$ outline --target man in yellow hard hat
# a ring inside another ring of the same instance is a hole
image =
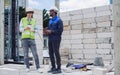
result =
[[[37,32],[36,20],[34,19],[33,18],[33,14],[34,12],[32,8],[27,8],[26,11],[27,16],[21,19],[20,24],[20,32],[22,32],[22,38],[21,36],[22,40],[22,45],[24,52],[24,62],[26,66],[27,69],[26,70],[27,72],[30,71],[29,58],[29,54],[28,56],[29,52],[29,48],[30,48],[34,58],[36,66],[36,69],[40,72],[42,72],[41,68],[40,70],[39,60],[38,56],[37,51],[35,40],[35,32]]]

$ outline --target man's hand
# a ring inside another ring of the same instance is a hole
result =
[[[29,29],[31,28],[27,27],[23,30],[31,30]]]
[[[36,32],[34,30],[30,30],[34,33]]]
[[[46,35],[47,34],[51,34],[53,32],[50,30],[45,30]]]
[[[47,34],[46,33],[47,28],[44,28],[43,30],[43,34]]]

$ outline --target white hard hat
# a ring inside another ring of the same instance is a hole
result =
[[[55,7],[51,7],[50,10],[51,11],[52,10],[57,13],[58,12],[58,8],[54,6]]]
[[[34,13],[34,10],[33,9],[28,7],[27,9],[26,7],[26,13],[30,13],[28,12],[33,13]]]

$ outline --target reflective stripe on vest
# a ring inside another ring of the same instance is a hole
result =
[[[25,28],[30,24],[32,29],[34,30],[36,22],[35,19],[31,19],[31,21],[27,21],[29,20],[26,18],[22,18],[23,28]],[[22,39],[26,38],[35,39],[35,33],[29,30],[26,30],[22,32]]]

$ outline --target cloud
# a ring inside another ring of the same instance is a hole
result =
[[[66,11],[79,9],[88,8],[97,6],[108,5],[109,4],[109,0],[63,0],[62,2],[61,0],[60,7],[61,11]]]
[[[35,8],[35,9],[39,9],[39,8],[41,5],[41,3],[36,0],[28,0],[28,7]]]
[[[52,6],[54,5],[54,0],[28,0],[28,5],[29,7],[42,10],[43,9],[48,9]]]
[[[80,9],[93,7],[97,6],[108,5],[109,4],[109,0],[60,0],[60,8],[61,10],[59,11],[67,11]],[[55,4],[54,3],[55,0],[28,0],[28,7],[31,7],[37,9],[45,9],[43,8],[48,9]]]

